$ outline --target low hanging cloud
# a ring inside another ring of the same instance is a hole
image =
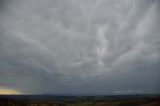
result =
[[[0,17],[0,87],[4,87],[18,90],[25,94],[49,93],[56,94],[62,93],[69,94],[114,94],[121,93],[119,94],[130,93],[160,93],[159,89],[160,61],[160,12],[159,14],[160,4],[159,0],[98,0],[13,0],[15,1],[7,0],[1,0]]]

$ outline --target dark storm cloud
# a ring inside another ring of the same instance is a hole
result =
[[[19,90],[24,93],[52,93],[95,94],[107,94],[146,93],[160,93],[158,83],[159,85],[160,65],[160,21],[159,6],[160,4],[158,0],[109,0],[39,0],[25,0],[3,1],[3,7],[0,12],[0,87],[10,88]]]

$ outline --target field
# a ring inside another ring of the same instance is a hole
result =
[[[0,98],[0,106],[160,106],[160,95],[119,95],[101,96],[64,96],[46,95],[1,95]]]

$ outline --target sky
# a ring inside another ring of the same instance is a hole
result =
[[[0,0],[0,87],[1,91],[5,91],[5,89],[23,94],[74,94],[89,95],[132,94],[146,94],[150,93],[159,94],[160,92],[160,22],[160,0]]]

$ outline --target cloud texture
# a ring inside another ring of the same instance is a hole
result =
[[[142,93],[160,93],[159,79],[160,71],[160,4],[159,0],[1,0],[0,17],[0,86],[3,87],[15,89],[27,94],[44,93],[50,93],[57,94],[61,93],[74,94],[109,94]]]

